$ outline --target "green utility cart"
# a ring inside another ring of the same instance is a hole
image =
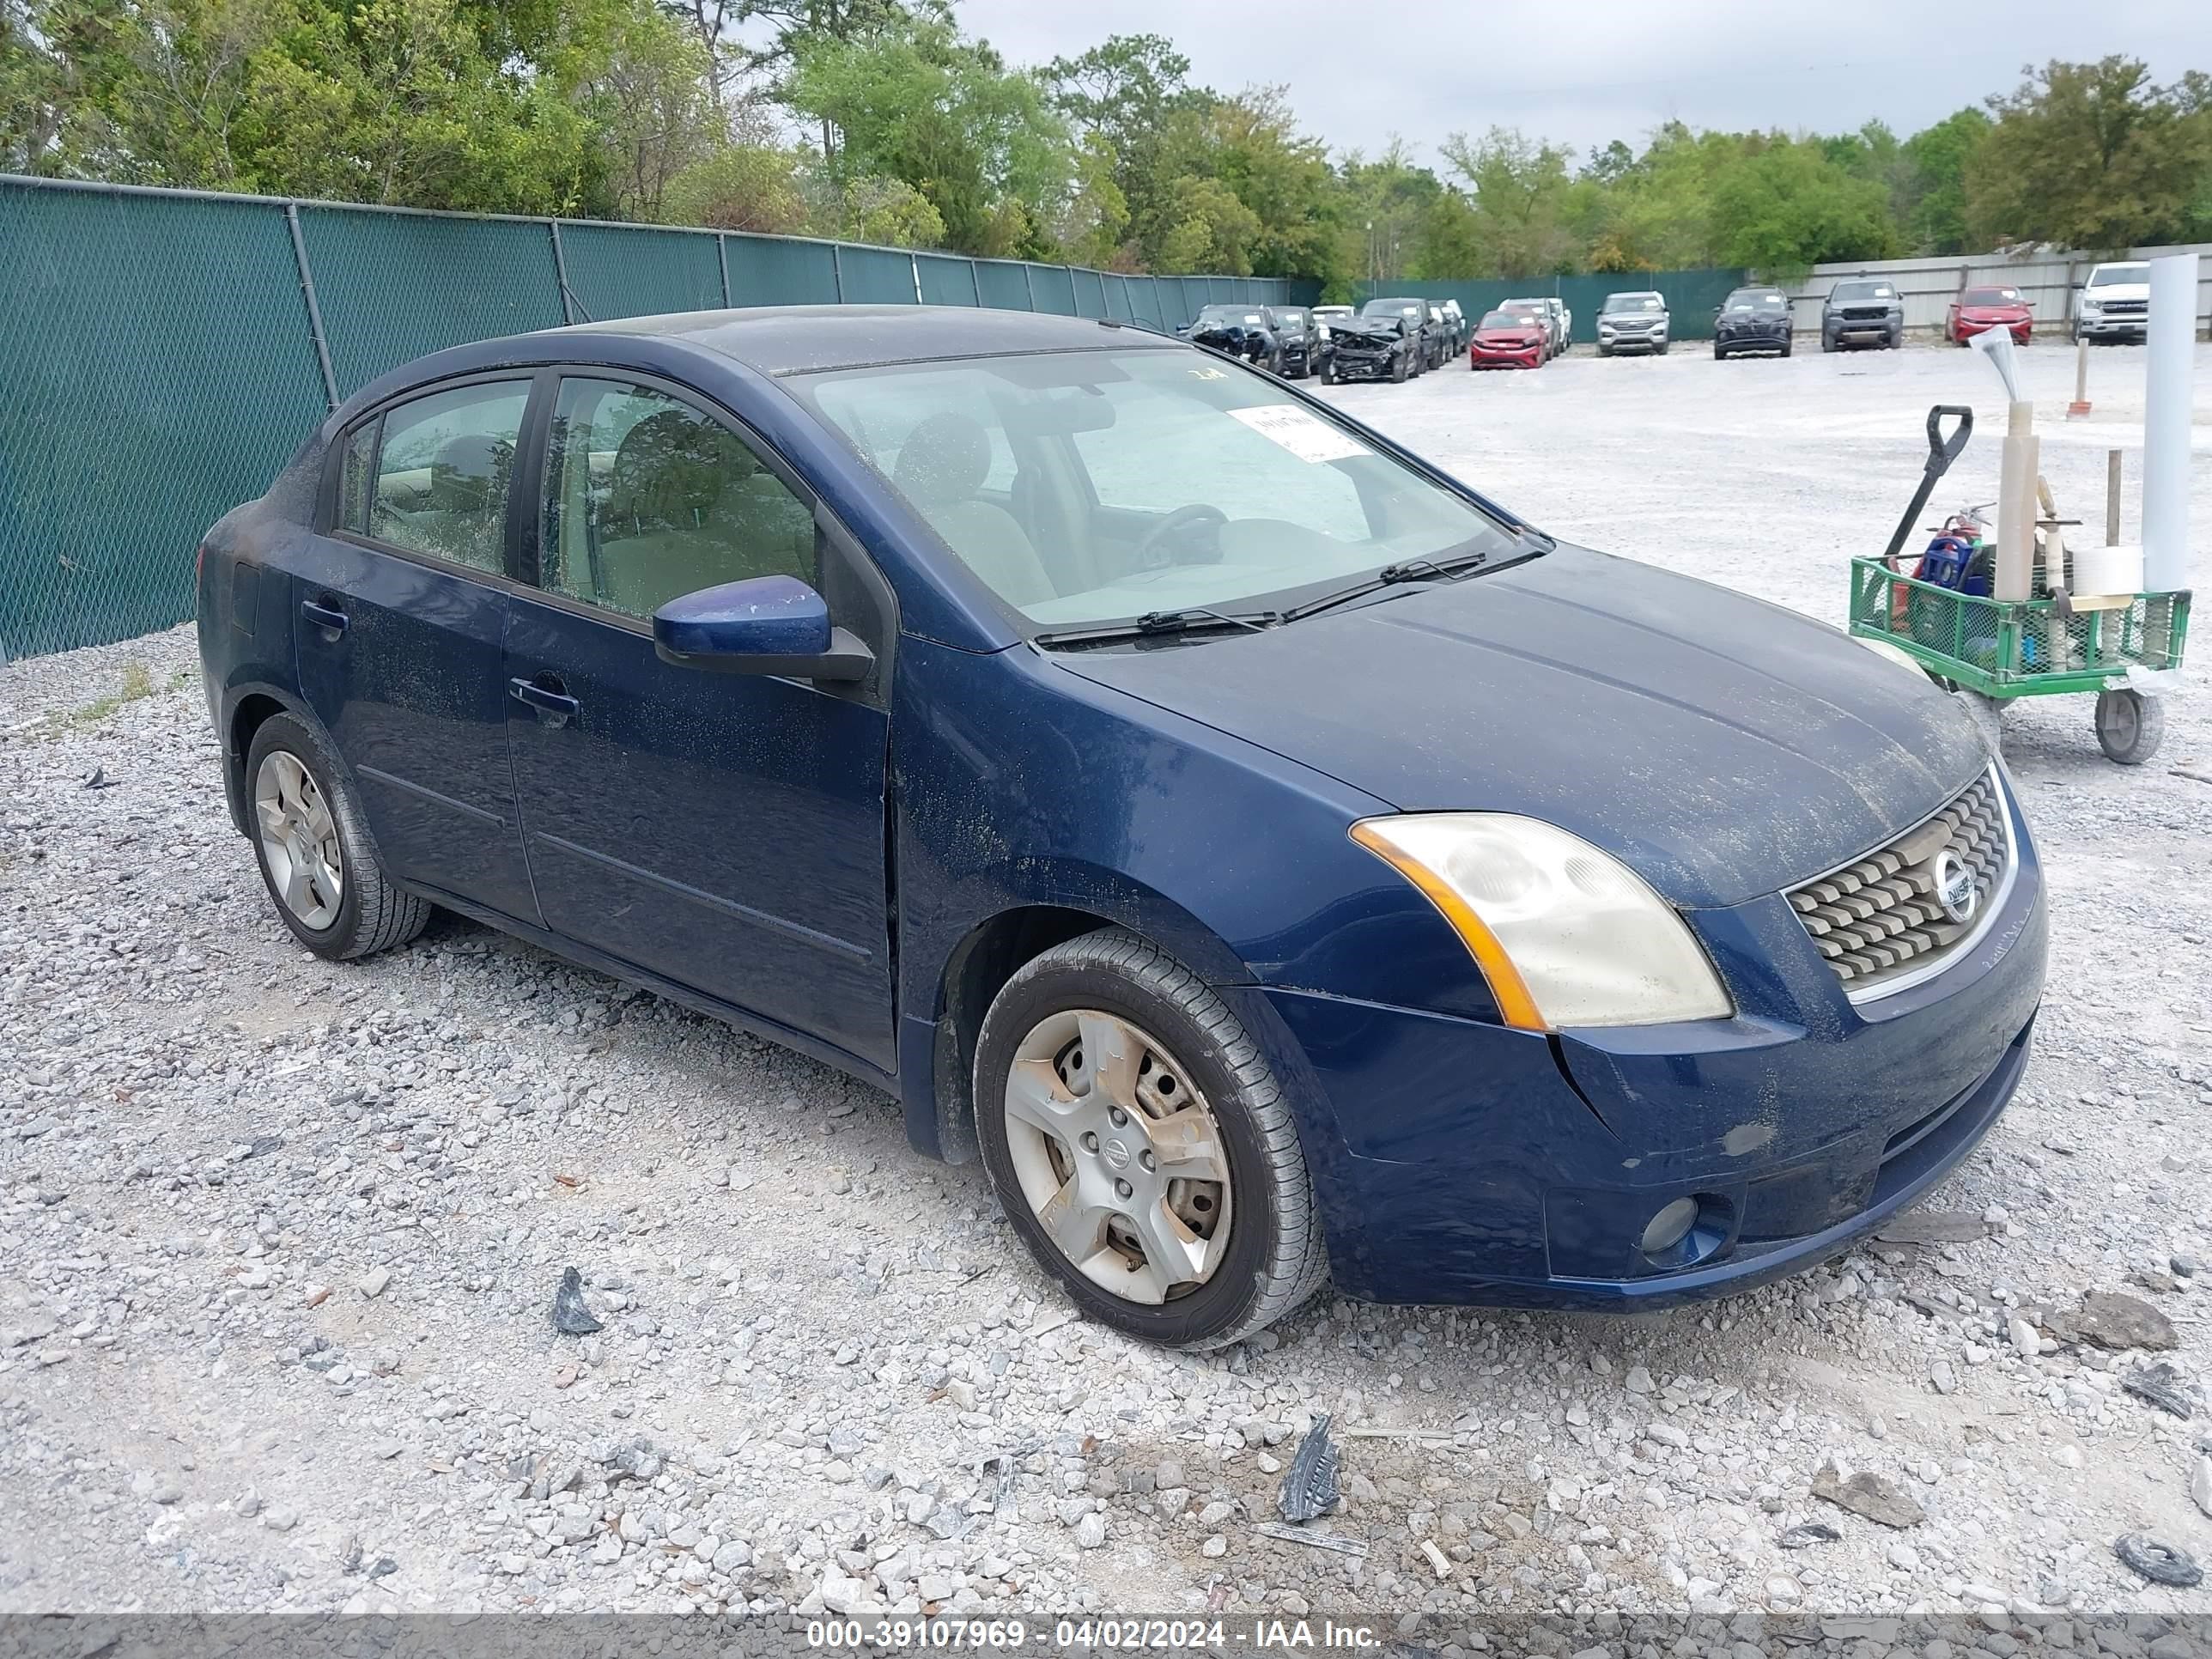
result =
[[[2130,670],[2171,671],[2182,665],[2191,595],[2183,591],[2073,600],[2051,596],[2008,602],[1969,594],[1904,575],[1881,558],[1853,558],[1849,627],[1854,635],[1886,641],[1910,657],[1939,683],[1977,702],[1978,714],[1990,717],[2014,697],[2096,692],[2095,731],[2105,754],[2118,764],[2141,764],[2155,753],[2164,732],[2160,700],[2130,682]]]

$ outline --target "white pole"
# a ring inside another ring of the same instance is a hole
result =
[[[2145,592],[2170,592],[2187,587],[2190,560],[2189,501],[2198,255],[2188,252],[2154,259],[2149,263],[2149,307],[2142,526]]]

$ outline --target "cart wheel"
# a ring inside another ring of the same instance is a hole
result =
[[[2096,703],[2095,726],[2099,743],[2108,759],[2123,765],[2139,765],[2151,758],[2161,744],[2164,730],[2164,710],[2160,699],[2131,690],[2101,691]]]
[[[1964,687],[1957,687],[1954,691],[1984,737],[1992,755],[2001,756],[2002,751],[2002,726],[2003,701]]]

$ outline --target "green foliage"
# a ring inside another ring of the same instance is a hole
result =
[[[1162,34],[1109,34],[1090,50],[1024,70],[962,29],[952,0],[0,0],[0,168],[67,176],[462,210],[623,217],[1081,263],[1108,269],[1306,277],[1340,297],[1359,279],[1510,277],[1741,264],[1783,274],[1812,264],[2039,240],[2089,250],[2212,237],[2212,73],[2194,70],[2160,87],[2134,58],[2045,64],[2014,90],[1903,137],[1877,120],[1838,135],[1698,131],[1668,122],[1637,146],[1617,139],[1586,157],[1505,127],[1444,140],[1440,175],[1396,139],[1378,156],[1329,154],[1275,86],[1226,94],[1190,81],[1190,60]]]
[[[2142,62],[2114,54],[2094,64],[2049,63],[2013,93],[1988,100],[1996,123],[1967,162],[1968,221],[1975,236],[1992,241],[2045,240],[2091,250],[2114,250],[2179,238],[2189,229],[2212,155],[2212,112],[2206,109],[2206,79],[2200,72],[2166,88],[2154,85]]]
[[[1042,86],[1025,72],[1010,70],[987,45],[964,38],[949,21],[937,16],[903,15],[842,39],[819,37],[797,42],[783,99],[796,113],[819,121],[835,144],[827,159],[830,175],[842,183],[869,177],[902,179],[925,198],[940,218],[946,245],[966,253],[999,253],[1033,246],[1036,219],[1056,212],[1073,186],[1072,158],[1066,124],[1047,105]]]

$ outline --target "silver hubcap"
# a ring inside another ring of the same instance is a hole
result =
[[[255,778],[254,799],[261,844],[273,884],[289,912],[305,927],[320,931],[334,923],[343,898],[343,857],[334,819],[313,776],[294,754],[276,749],[264,758]]]
[[[1101,1287],[1133,1303],[1162,1304],[1206,1283],[1225,1254],[1232,1218],[1228,1163],[1217,1124],[1204,1098],[1171,1055],[1147,1033],[1126,1020],[1099,1012],[1077,1009],[1047,1017],[1024,1038],[1007,1076],[1004,1111],[1012,1161],[1024,1198],[1046,1234],[1071,1263]]]

